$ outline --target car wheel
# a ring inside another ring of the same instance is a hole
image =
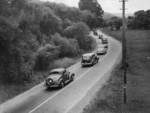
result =
[[[72,74],[71,77],[71,81],[74,81],[74,74]]]
[[[94,64],[94,62],[92,62],[91,66],[95,65]]]
[[[62,88],[64,87],[64,82],[60,82],[60,86],[59,84],[60,88]]]
[[[97,64],[99,61],[99,57],[97,60]]]

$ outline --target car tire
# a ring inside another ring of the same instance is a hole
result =
[[[61,81],[59,87],[62,88],[65,86],[64,82]]]
[[[95,65],[94,64],[94,62],[92,62],[91,66]]]
[[[74,74],[72,74],[71,77],[71,81],[74,81]]]

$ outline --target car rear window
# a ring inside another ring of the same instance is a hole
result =
[[[83,56],[83,60],[89,60],[90,58],[90,56]]]

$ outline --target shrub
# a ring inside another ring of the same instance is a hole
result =
[[[56,34],[52,36],[52,43],[54,43],[54,45],[59,47],[60,54],[59,55],[60,58],[67,57],[72,57],[78,54],[79,52],[79,47],[77,41],[74,39],[68,39],[61,36],[57,33]]]
[[[48,44],[43,47],[39,48],[38,52],[36,54],[36,59],[34,69],[39,70],[44,70],[48,68],[51,62],[52,63],[58,56],[58,52],[59,54],[58,49],[58,48],[52,45]]]
[[[85,50],[90,50],[91,49],[93,45],[91,45],[95,42],[94,41],[91,37],[92,36],[87,35],[89,34],[89,28],[85,23],[81,22],[77,23],[72,25],[73,26],[68,26],[65,30],[65,36],[68,38],[73,38],[77,40],[79,45],[79,48]]]

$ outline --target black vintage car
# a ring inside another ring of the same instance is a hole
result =
[[[53,69],[51,72],[50,70],[49,77],[48,76],[45,82],[45,86],[48,88],[57,87],[63,88],[67,82],[68,84],[69,81],[73,81],[74,79],[75,74],[70,72],[66,69],[62,68],[57,68],[59,69]]]
[[[88,54],[84,54],[82,55],[82,59],[81,63],[82,67],[86,66],[90,66],[88,65],[92,66],[97,63],[98,63],[99,59],[99,57],[94,53],[86,53]]]
[[[98,34],[96,30],[92,32],[94,33],[93,34],[96,36],[98,36]]]
[[[103,35],[99,35],[98,38],[101,39],[103,38]]]

